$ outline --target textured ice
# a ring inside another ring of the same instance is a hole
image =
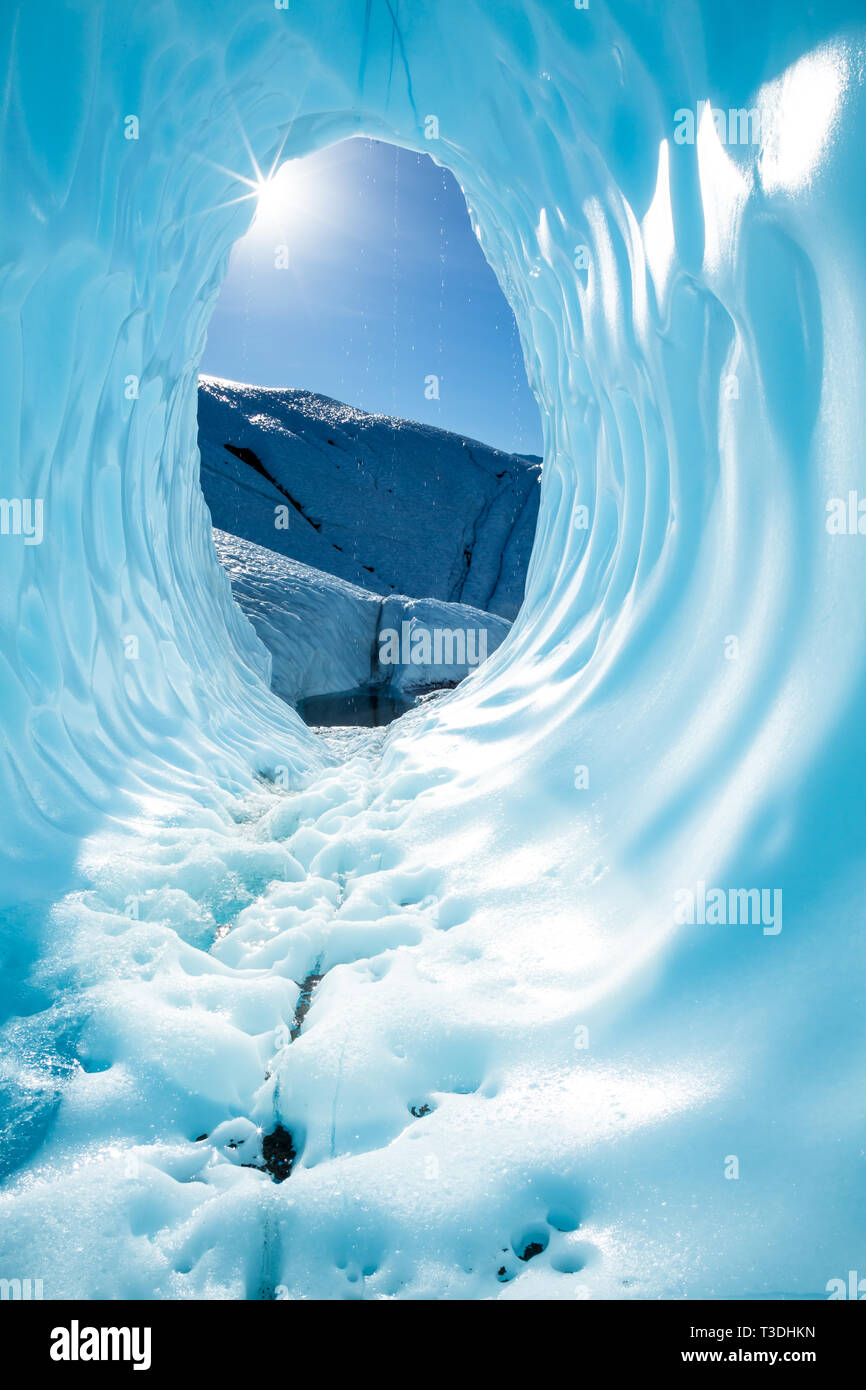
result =
[[[216,552],[231,581],[233,596],[272,656],[271,689],[291,703],[312,696],[367,687],[399,692],[435,685],[456,684],[480,666],[482,657],[492,654],[506,637],[510,625],[503,619],[463,604],[393,595],[387,598],[227,533],[214,530]]]
[[[4,941],[6,1178],[0,1198],[0,1274],[44,1276],[46,1296],[823,1296],[828,1281],[863,1265],[863,831],[866,550],[858,519],[866,429],[863,21],[861,3],[590,5],[443,0],[403,7],[346,0],[287,9],[205,0],[142,6],[11,3],[0,18],[15,70],[4,94],[0,449],[5,499],[44,499],[44,540],[3,533],[0,600]],[[507,640],[468,685],[334,758],[266,686],[267,653],[236,605],[216,557],[197,476],[197,362],[231,245],[249,226],[251,153],[262,168],[358,132],[430,152],[460,179],[487,256],[514,308],[546,432],[541,512],[523,609]],[[700,886],[784,890],[784,930],[676,921],[677,894]],[[758,110],[759,139],[738,145],[702,103],[723,112]],[[297,1149],[291,1176],[277,1183],[265,1160],[282,1125]]]

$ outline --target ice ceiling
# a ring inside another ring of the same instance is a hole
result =
[[[514,309],[545,426],[544,496],[524,609],[510,639],[465,690],[392,743],[376,794],[389,798],[388,841],[418,852],[450,892],[449,938],[473,916],[466,971],[485,952],[494,974],[472,975],[479,1076],[495,1054],[506,1095],[523,1058],[559,1098],[545,1107],[519,1088],[513,1103],[526,1153],[567,1112],[594,1116],[575,1144],[606,1135],[598,1067],[612,1067],[624,1135],[616,1160],[588,1158],[613,1186],[601,1249],[663,1272],[656,1293],[688,1272],[691,1289],[816,1288],[848,1266],[844,1209],[862,1115],[850,1106],[864,1025],[842,983],[862,970],[861,832],[866,540],[832,530],[826,506],[861,487],[866,429],[863,27],[859,4],[656,4],[512,0],[360,1],[119,5],[7,3],[0,24],[15,64],[3,100],[0,356],[3,497],[44,500],[42,544],[4,534],[0,682],[3,715],[4,897],[21,905],[48,885],[69,888],[87,839],[136,815],[223,821],[277,764],[300,789],[318,775],[319,754],[305,728],[266,688],[267,655],[229,597],[197,481],[196,387],[199,356],[231,247],[251,222],[254,172],[359,132],[431,153],[461,181],[485,251]],[[699,883],[784,891],[784,931],[673,929],[675,894]],[[661,1215],[635,1256],[631,1155],[657,1194],[684,1164],[703,1215],[683,1218],[675,1272]],[[753,1187],[718,1180],[724,1156],[744,1149],[770,1104],[780,1123],[747,1165]],[[757,1246],[730,1247],[723,1274],[709,1252],[729,1220],[741,1234],[759,1214],[770,1225]],[[571,1094],[572,1028],[588,1018],[603,1044]],[[629,1151],[642,1107],[657,1118],[688,1110],[685,1129]],[[310,1097],[305,1114],[283,1116],[324,1153],[330,1120]],[[699,1095],[713,1111],[703,1130],[689,1108]],[[357,1069],[375,1065],[359,1024]],[[449,1010],[467,986],[449,975]],[[425,979],[447,969],[434,951]],[[564,1153],[543,1160],[564,1174]]]

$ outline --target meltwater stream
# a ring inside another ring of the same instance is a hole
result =
[[[0,115],[6,215],[0,219],[4,579],[0,599],[3,1101],[0,1274],[44,1276],[46,1297],[298,1297],[820,1297],[864,1261],[863,794],[866,771],[866,546],[864,542],[866,123],[863,5],[691,0],[672,6],[459,0],[276,7],[203,0],[159,8],[59,0],[46,26],[42,7],[11,0],[1,30],[15,74]],[[434,154],[461,181],[483,249],[514,309],[546,433],[541,507],[524,605],[507,639],[458,692],[380,728],[315,734],[270,690],[271,657],[231,598],[198,483],[196,379],[209,317],[233,244],[248,228],[257,173],[357,132]],[[321,975],[293,1041],[299,999],[310,975]]]
[[[359,687],[352,690],[324,695],[312,696],[300,701],[297,706],[298,712],[309,727],[356,726],[376,727],[386,725],[413,707],[415,700],[396,694],[391,694],[372,687]]]

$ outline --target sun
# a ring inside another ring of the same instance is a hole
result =
[[[277,180],[277,175],[272,178],[264,178],[256,187],[256,208],[255,219],[257,223],[269,223],[275,221],[283,215],[285,211],[283,207],[284,197],[283,192]]]
[[[257,205],[253,229],[265,231],[297,232],[308,226],[320,213],[320,203],[314,171],[310,168],[308,159],[287,160],[271,177],[261,179],[256,186]]]

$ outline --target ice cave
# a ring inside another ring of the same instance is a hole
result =
[[[866,772],[866,508],[866,339],[866,16],[858,0],[649,4],[628,0],[186,0],[122,6],[103,0],[7,0],[0,19],[9,75],[3,90],[0,297],[2,972],[0,1275],[44,1275],[47,1298],[532,1299],[826,1298],[829,1283],[864,1265],[863,783]],[[460,182],[482,247],[515,314],[546,438],[539,522],[521,611],[493,656],[447,697],[393,723],[374,754],[333,759],[271,685],[272,657],[232,597],[200,488],[195,405],[203,342],[232,247],[251,223],[256,188],[281,164],[358,133],[430,154]]]

